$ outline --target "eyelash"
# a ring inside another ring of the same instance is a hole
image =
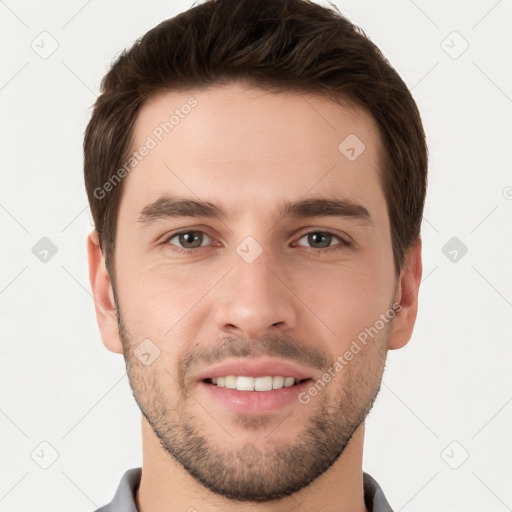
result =
[[[319,253],[329,253],[334,250],[340,250],[343,248],[351,246],[351,243],[341,237],[334,232],[316,229],[303,233],[299,239],[299,240],[311,234],[317,234],[330,235],[339,240],[339,243],[327,248],[315,248],[309,247],[309,249]],[[185,249],[169,242],[180,234],[193,233],[191,232],[204,234],[210,238],[208,234],[200,230],[189,229],[173,233],[164,240],[163,245],[167,246],[173,246],[171,250],[180,254],[194,254],[197,250],[205,248],[203,246],[191,249]]]

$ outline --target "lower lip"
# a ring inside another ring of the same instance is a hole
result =
[[[242,391],[218,386],[202,381],[198,384],[212,398],[236,413],[245,414],[262,414],[276,411],[294,402],[299,404],[298,395],[306,389],[311,384],[311,378],[296,385],[275,390],[265,391]]]

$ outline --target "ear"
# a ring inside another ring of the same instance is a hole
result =
[[[105,265],[105,259],[99,244],[99,239],[97,231],[95,230],[88,235],[87,244],[89,268],[89,276],[95,304],[96,315],[103,343],[111,352],[123,354],[122,344],[119,335],[116,311],[113,291],[109,275]]]
[[[422,276],[421,239],[418,238],[414,245],[405,252],[404,264],[397,285],[395,296],[395,304],[401,304],[401,309],[398,310],[393,320],[389,340],[389,349],[399,349],[406,345],[411,338],[416,319],[418,306],[418,294]]]

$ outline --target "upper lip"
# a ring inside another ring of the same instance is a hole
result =
[[[236,376],[247,376],[254,377],[275,376],[292,377],[296,379],[301,380],[312,378],[311,373],[292,363],[276,359],[262,358],[256,359],[235,359],[214,365],[200,372],[197,376],[197,380],[203,380],[211,378],[227,376],[231,375]]]

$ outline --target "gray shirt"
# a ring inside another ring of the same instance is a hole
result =
[[[138,512],[135,501],[135,493],[139,485],[141,477],[141,468],[135,468],[127,471],[122,478],[116,493],[111,503],[95,511],[96,512]],[[378,483],[368,473],[363,473],[364,495],[365,503],[366,507],[369,512],[393,512],[385,497],[383,492]]]

